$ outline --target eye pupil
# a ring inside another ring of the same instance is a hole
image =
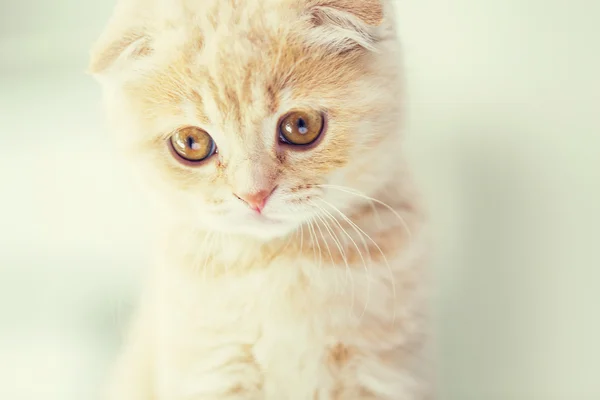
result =
[[[194,140],[191,136],[189,136],[187,137],[187,141],[188,147],[191,147],[189,148],[194,149],[194,144],[196,144]]]
[[[305,135],[307,134],[309,130],[308,129],[304,120],[305,119],[300,118],[298,121],[298,130],[300,134]]]

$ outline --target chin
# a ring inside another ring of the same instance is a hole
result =
[[[298,222],[276,220],[257,214],[255,215],[249,215],[236,218],[227,218],[227,220],[221,222],[216,230],[225,234],[229,234],[246,236],[265,241],[271,240],[283,237],[294,231],[299,226]]]

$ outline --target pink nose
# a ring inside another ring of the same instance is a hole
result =
[[[273,191],[261,190],[253,193],[243,194],[236,194],[236,197],[248,204],[250,208],[260,213],[261,213],[265,206]]]

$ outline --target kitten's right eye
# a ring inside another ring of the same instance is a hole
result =
[[[211,136],[205,131],[196,127],[186,127],[178,130],[171,136],[170,141],[171,146],[175,153],[185,161],[194,162],[194,163],[203,161],[209,158],[217,152],[217,148],[215,143]]]
[[[325,123],[324,117],[322,113],[314,111],[293,111],[284,117],[279,126],[279,136],[281,143],[294,146],[307,146],[316,142],[323,132]]]

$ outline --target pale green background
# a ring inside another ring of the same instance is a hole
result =
[[[433,214],[437,249],[434,263],[436,344],[441,400],[600,400],[600,116],[600,2],[580,0],[404,0],[397,3],[405,48],[409,89],[409,149]],[[135,279],[145,262],[142,200],[130,187],[104,128],[97,85],[84,74],[88,47],[111,12],[112,1],[56,0],[3,0],[0,11],[0,400],[97,400],[100,386],[118,343],[118,326],[126,318],[137,289]]]

